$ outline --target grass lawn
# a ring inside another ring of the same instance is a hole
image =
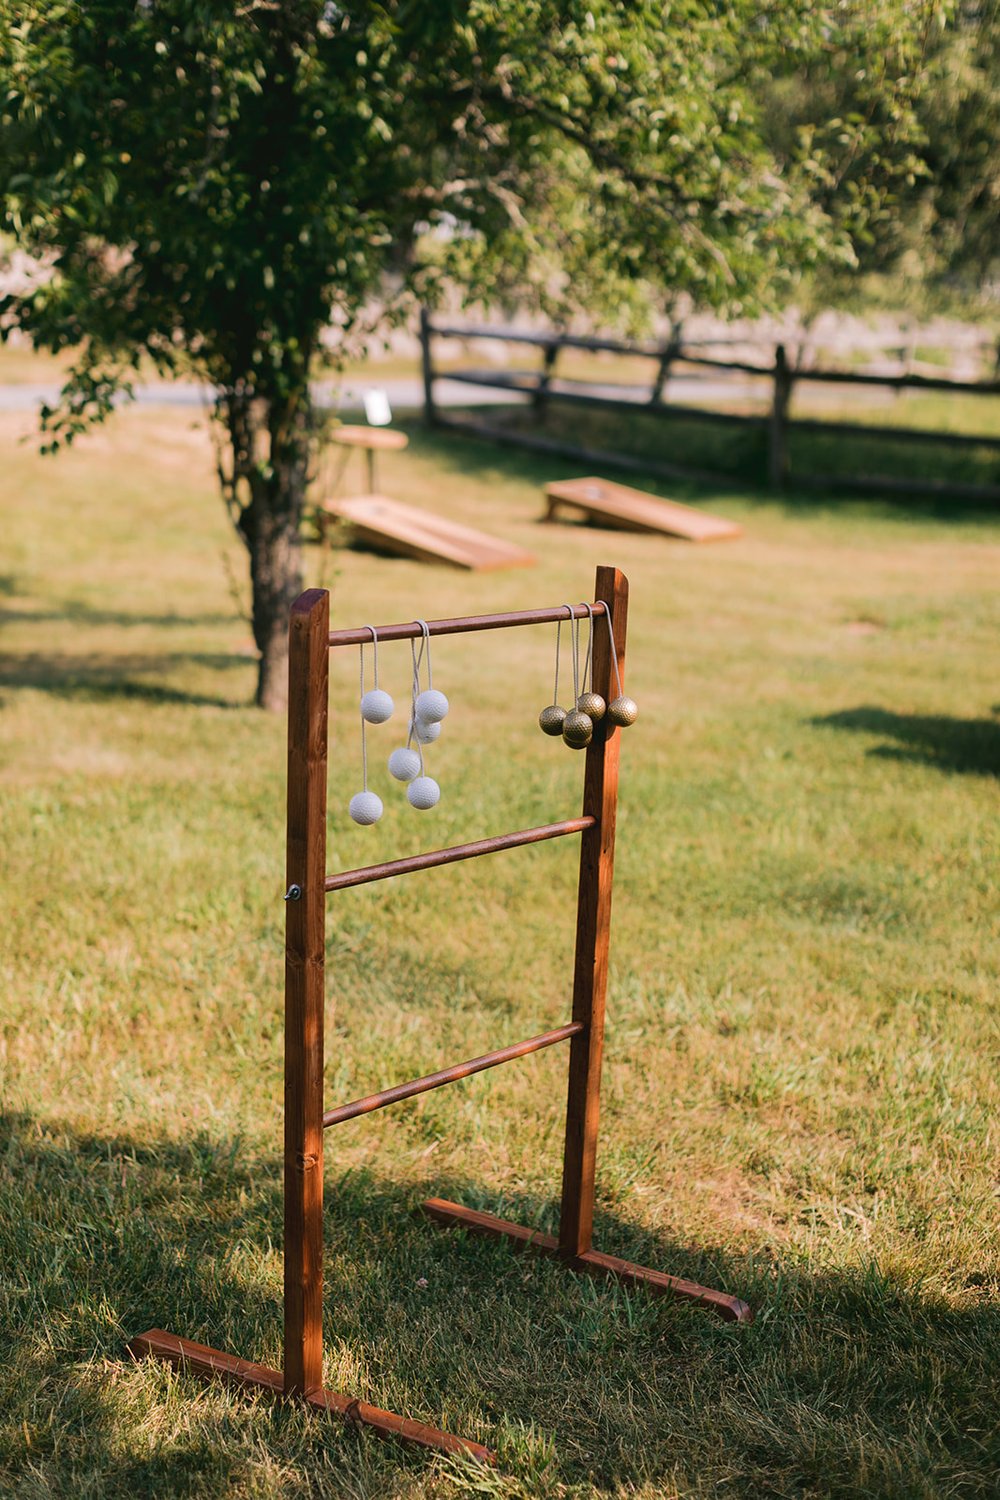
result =
[[[414,428],[411,449],[384,462],[387,491],[509,537],[538,553],[536,569],[480,578],[355,551],[306,555],[310,583],[326,582],[344,624],[589,598],[596,562],[616,562],[632,579],[629,685],[642,714],[624,742],[596,1244],[608,1251],[744,1295],[759,1314],[752,1328],[572,1277],[553,1265],[426,1229],[409,1211],[429,1191],[549,1228],[556,1209],[566,1053],[559,1048],[335,1130],[327,1139],[326,1384],[497,1446],[501,1471],[481,1474],[126,1358],[126,1339],[156,1325],[273,1365],[280,1363],[282,942],[284,724],[248,708],[254,675],[241,554],[214,494],[210,445],[184,414],[143,409],[54,461],[17,442],[25,417],[0,417],[4,446],[0,748],[4,889],[0,1055],[0,1492],[17,1496],[546,1497],[797,1496],[994,1497],[1000,1487],[997,930],[1000,524],[985,513],[791,497],[780,505],[734,491],[702,497],[746,525],[742,541],[703,548],[573,526],[540,527],[541,484],[567,465]],[[331,1104],[557,1024],[568,1015],[576,845],[570,840],[331,897],[327,1093]],[[332,658],[330,834],[334,869],[572,815],[579,804],[582,759],[538,734],[534,717],[550,697],[554,631],[537,629],[437,641],[434,678],[453,701],[445,737],[429,758],[444,798],[425,818],[392,793],[380,761],[397,740],[392,725],[369,736],[386,818],[372,831],[353,827],[345,805],[360,783],[354,652]],[[405,694],[408,649],[383,650],[384,685]]]
[[[828,484],[833,494],[840,479],[854,480],[867,475],[1000,487],[1000,398],[907,393],[897,398],[887,392],[862,390],[844,398],[834,387],[796,387],[793,416],[893,429],[891,436],[801,430],[790,425],[788,447],[790,473]],[[530,405],[479,407],[471,414],[477,420],[490,420],[507,429],[609,453],[624,452],[648,462],[666,462],[710,474],[738,476],[758,488],[765,484],[768,460],[767,423],[734,426],[723,418],[692,421],[679,412],[668,415],[584,407],[552,401],[541,422]],[[719,401],[716,387],[711,397],[700,397],[696,404],[717,415],[721,411],[764,418],[769,408],[766,389],[760,399]],[[907,431],[916,428],[927,432],[987,439],[955,449],[943,441],[911,441]],[[941,516],[953,515],[953,498],[945,495],[940,504]],[[815,491],[802,485],[805,504]]]

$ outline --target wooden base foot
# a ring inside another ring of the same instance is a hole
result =
[[[517,1250],[530,1250],[543,1255],[562,1259],[574,1270],[597,1276],[611,1277],[627,1285],[646,1289],[652,1294],[676,1297],[697,1302],[711,1309],[725,1320],[746,1323],[753,1322],[753,1312],[747,1303],[737,1297],[703,1287],[698,1284],[591,1250],[572,1258],[561,1256],[557,1239],[503,1220],[490,1214],[477,1211],[440,1199],[429,1199],[422,1206],[423,1213],[440,1227],[462,1228],[473,1234],[506,1239]]]
[[[153,1329],[133,1339],[127,1347],[135,1357],[153,1357],[205,1378],[216,1378],[281,1397],[285,1395],[281,1372],[233,1356],[161,1330]],[[341,1393],[321,1388],[298,1397],[314,1411],[332,1414],[370,1429],[381,1437],[393,1437],[427,1449],[462,1455],[484,1464],[495,1464],[495,1455],[485,1446],[374,1407]]]

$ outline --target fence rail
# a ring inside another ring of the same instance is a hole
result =
[[[795,386],[806,383],[1000,397],[1000,379],[967,381],[912,372],[884,374],[811,367],[790,361],[785,344],[777,343],[771,363],[719,358],[694,351],[707,345],[683,341],[677,327],[663,344],[630,342],[615,338],[436,322],[422,309],[420,322],[425,415],[428,422],[575,460],[649,473],[671,479],[685,478],[730,483],[734,475],[695,468],[683,464],[593,448],[488,421],[444,415],[434,398],[434,382],[443,379],[528,397],[540,419],[550,403],[641,413],[660,418],[724,424],[765,433],[768,483],[778,491],[793,485],[889,494],[938,495],[1000,503],[1000,483],[978,483],[930,477],[903,479],[892,474],[870,473],[835,476],[792,471],[789,448],[791,432],[938,446],[956,451],[995,448],[1000,464],[1000,435],[948,433],[927,428],[898,427],[792,416],[790,408]],[[770,395],[767,412],[740,413],[666,400],[666,384],[680,366],[754,376],[768,382]],[[434,365],[433,340],[482,340],[532,347],[543,351],[542,367],[535,371],[440,369]],[[562,350],[579,350],[642,358],[656,363],[648,388],[635,384],[612,393],[596,381],[556,379],[556,364]]]

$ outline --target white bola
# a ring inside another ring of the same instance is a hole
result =
[[[407,788],[407,798],[411,805],[418,810],[427,810],[433,807],[438,803],[441,794],[439,785],[434,779],[428,776],[420,776],[409,784]]]
[[[433,688],[428,688],[419,694],[415,702],[415,716],[418,722],[426,724],[437,724],[447,716],[449,709],[449,703],[445,694]]]
[[[390,694],[383,690],[375,688],[364,693],[361,699],[361,715],[364,720],[373,724],[380,724],[386,722],[391,716],[394,710],[394,703]]]
[[[410,733],[422,744],[432,743],[439,738],[441,731],[441,724],[437,722],[426,722],[416,718],[410,722]]]
[[[393,751],[388,758],[388,770],[395,779],[402,782],[411,782],[419,775],[421,768],[421,759],[418,752],[407,747],[400,747]]]
[[[369,826],[375,824],[381,817],[383,813],[383,803],[376,793],[367,790],[354,794],[349,803],[349,814],[353,821],[362,826]]]

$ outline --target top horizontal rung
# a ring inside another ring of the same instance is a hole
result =
[[[556,622],[562,620],[587,618],[590,610],[597,616],[607,615],[607,605],[602,601],[595,601],[590,605],[579,603],[570,608],[565,605],[530,610],[432,620],[426,622],[430,635],[444,635]],[[422,627],[416,620],[402,623],[374,626],[379,642],[419,638],[422,634]],[[330,631],[328,638],[329,647],[369,644],[372,638],[370,627],[364,626]]]

